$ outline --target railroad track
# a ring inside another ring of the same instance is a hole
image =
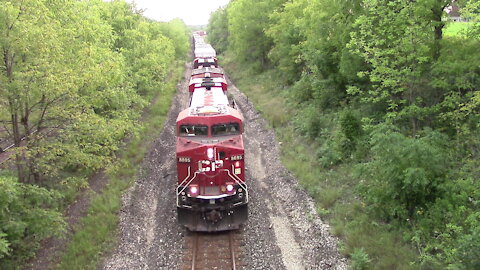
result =
[[[4,148],[0,148],[0,164],[1,164],[7,161],[11,158],[12,154],[13,153],[8,151],[8,150],[15,147],[15,144],[9,144]],[[22,138],[22,142],[24,139],[25,138]]]
[[[228,231],[230,232],[208,233],[198,233],[192,232],[186,238],[187,243],[184,258],[184,265],[181,269],[190,270],[205,270],[209,269],[226,270],[237,270],[242,268],[243,264],[241,264],[241,234],[235,231]]]

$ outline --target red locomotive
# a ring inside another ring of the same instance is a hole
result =
[[[190,104],[188,108],[180,112],[176,122],[177,140],[177,170],[178,176],[177,191],[177,202],[178,222],[193,231],[220,231],[238,229],[240,225],[246,222],[248,215],[248,189],[245,179],[243,131],[243,119],[240,113],[234,108],[230,106],[226,93],[226,83],[223,76],[211,77],[211,73],[220,75],[204,67],[193,71],[190,90],[191,94]],[[217,81],[204,81],[207,79],[217,79]],[[206,73],[210,74],[207,78]]]

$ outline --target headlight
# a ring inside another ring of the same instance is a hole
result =
[[[209,159],[213,159],[214,155],[214,151],[213,148],[208,148],[207,151],[207,156]]]
[[[199,189],[198,185],[190,185],[189,191],[188,192],[190,197],[196,197],[199,193]]]
[[[228,183],[226,186],[227,193],[228,192],[230,193],[234,191],[234,185],[232,183]]]

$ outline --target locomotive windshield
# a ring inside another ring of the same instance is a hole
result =
[[[205,125],[181,125],[180,128],[180,136],[208,136],[208,127]]]
[[[240,127],[238,123],[229,123],[225,124],[221,124],[213,125],[212,128],[212,136],[216,136],[235,135],[240,134]]]

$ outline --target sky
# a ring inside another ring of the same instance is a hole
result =
[[[126,0],[129,2],[135,2],[137,7],[138,8],[144,10],[144,16],[159,21],[168,21],[175,18],[180,18],[188,25],[207,25],[210,13],[227,4],[231,0]]]

